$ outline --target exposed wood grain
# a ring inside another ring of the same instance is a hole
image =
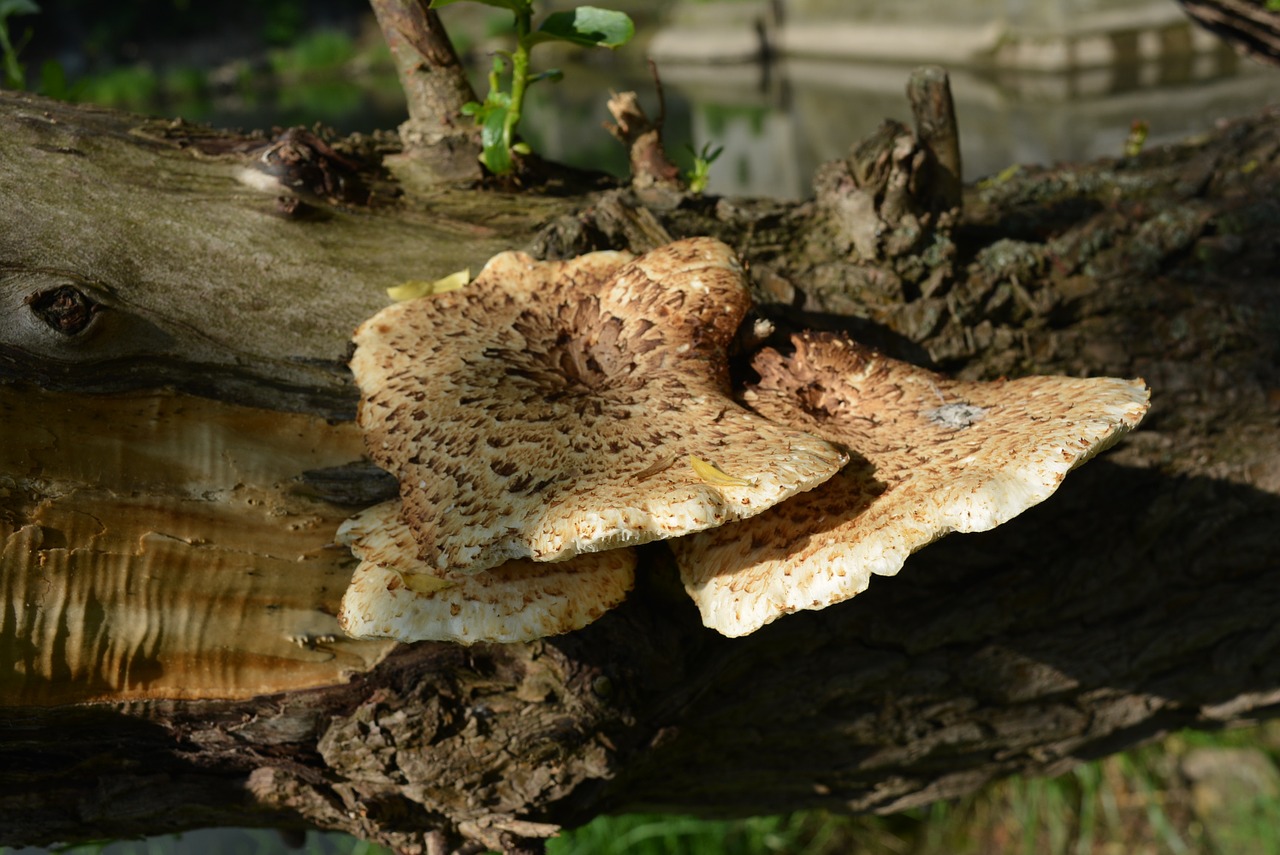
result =
[[[568,208],[563,200],[490,196],[478,211],[464,194],[441,193],[424,202],[404,199],[369,166],[373,200],[363,206],[318,197],[270,152],[297,139],[242,138],[0,91],[3,130],[0,140],[0,378],[23,378],[68,391],[104,391],[168,385],[251,404],[350,415],[355,401],[344,364],[350,334],[357,324],[389,301],[384,289],[409,279],[435,278],[465,267],[477,268],[495,252],[524,244],[540,219]],[[74,335],[56,334],[32,312],[31,297],[71,285],[101,308],[88,328]]]
[[[97,700],[241,698],[340,683],[376,664],[394,644],[349,640],[337,626],[336,610],[354,564],[348,551],[333,544],[334,531],[351,510],[303,493],[302,473],[359,461],[364,449],[354,425],[170,394],[138,393],[125,396],[81,396],[0,385],[0,485],[0,595],[9,606],[0,615],[0,694],[6,705],[52,705]]]

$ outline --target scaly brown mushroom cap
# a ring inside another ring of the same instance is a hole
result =
[[[389,307],[361,326],[351,367],[362,393],[359,419],[372,458],[400,478],[403,519],[415,534],[421,559],[440,568],[476,573],[517,557],[556,562],[571,555],[680,535],[752,515],[835,474],[848,457],[827,441],[769,421],[740,407],[730,398],[726,349],[750,303],[744,276],[730,248],[710,238],[679,241],[637,258],[618,253],[594,253],[570,261],[540,263],[521,253],[504,253],[491,260],[471,286]],[[728,478],[695,471],[693,457],[719,468]]]
[[[481,642],[516,643],[576,630],[590,623],[621,602],[634,584],[635,551],[622,549],[583,555],[550,565],[515,559],[485,572],[469,574],[435,570],[416,559],[417,542],[400,518],[400,501],[390,501],[367,509],[341,526],[338,537],[361,561],[343,598],[338,620],[344,631],[357,638],[391,638],[406,642],[432,640],[469,644]]]
[[[1051,495],[1067,473],[1135,427],[1147,410],[1149,393],[1142,381],[1105,378],[1036,377],[984,383],[957,381],[883,356],[840,337],[808,334],[795,337],[796,353],[789,359],[772,350],[761,351],[754,364],[762,380],[745,398],[760,414],[846,445],[855,460],[824,485],[754,518],[672,542],[686,588],[699,606],[705,624],[729,636],[746,635],[782,615],[801,609],[818,609],[847,599],[867,588],[871,574],[895,575],[910,553],[951,532],[979,532],[1001,524]]]

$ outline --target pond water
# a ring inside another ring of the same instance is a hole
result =
[[[966,180],[975,180],[1016,163],[1048,164],[1121,155],[1133,121],[1148,123],[1148,146],[1172,142],[1209,130],[1220,119],[1241,115],[1280,101],[1280,72],[1224,52],[1176,63],[1127,66],[1067,74],[955,71],[951,74]],[[805,198],[815,166],[842,155],[887,117],[911,122],[904,89],[911,66],[795,59],[773,62],[660,68],[666,107],[665,139],[675,161],[686,166],[693,161],[689,149],[724,147],[710,168],[710,191],[718,194]],[[621,174],[626,170],[625,152],[601,126],[609,119],[604,103],[609,91],[636,90],[651,117],[658,112],[658,97],[648,68],[610,53],[590,66],[558,63],[566,72],[563,82],[533,86],[522,132],[538,152],[557,160]],[[251,103],[223,103],[194,117],[231,128],[322,121],[344,131],[395,127],[405,114],[394,79],[296,86],[261,94]]]
[[[1133,121],[1149,124],[1148,146],[1169,143],[1211,129],[1218,119],[1241,115],[1280,101],[1280,71],[1222,54],[1179,66],[1118,68],[1066,75],[951,72],[966,180],[975,180],[1016,163],[1052,163],[1121,155]],[[786,60],[769,65],[689,66],[662,71],[668,118],[667,139],[674,154],[708,143],[725,149],[711,167],[711,189],[717,193],[802,198],[810,194],[809,181],[818,164],[845,155],[851,144],[868,136],[884,118],[912,120],[904,89],[911,67],[812,60]],[[599,90],[564,88],[541,91],[528,131],[549,155],[571,161],[608,155],[600,150],[612,141],[597,131],[605,111],[592,103]],[[603,74],[587,75],[595,85],[637,89],[648,110],[657,106],[648,75],[618,71],[613,79],[602,80]],[[618,154],[617,168],[626,168]]]

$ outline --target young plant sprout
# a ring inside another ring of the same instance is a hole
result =
[[[709,170],[711,165],[723,153],[723,146],[717,146],[713,150],[709,142],[703,145],[700,151],[695,149],[691,145],[686,147],[693,157],[693,163],[691,168],[686,174],[689,191],[695,194],[700,194],[705,191],[709,183]]]
[[[501,51],[495,56],[489,79],[489,88],[483,103],[471,102],[462,107],[463,114],[473,116],[482,133],[482,162],[495,175],[508,175],[513,169],[512,152],[528,153],[527,147],[515,142],[515,132],[521,117],[526,89],[531,83],[544,79],[559,80],[563,75],[557,68],[536,74],[530,74],[529,54],[532,47],[543,42],[560,41],[587,47],[615,48],[628,42],[634,35],[634,25],[629,16],[621,12],[586,6],[550,14],[535,29],[533,22],[533,0],[470,0],[511,11],[514,16],[517,42],[514,52]],[[432,0],[430,7],[435,9],[465,0]],[[503,78],[509,72],[508,88],[503,87]]]
[[[40,10],[37,4],[29,0],[0,0],[0,67],[0,83],[4,88],[21,89],[25,87],[25,78],[23,66],[18,60],[18,56],[30,36],[29,32],[16,46],[11,38],[7,19],[11,16],[38,14]]]

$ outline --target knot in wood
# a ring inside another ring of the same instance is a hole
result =
[[[60,334],[68,336],[78,335],[88,327],[96,313],[101,309],[101,305],[91,299],[78,289],[70,285],[63,285],[58,287],[30,295],[25,302],[34,314],[49,327]]]

